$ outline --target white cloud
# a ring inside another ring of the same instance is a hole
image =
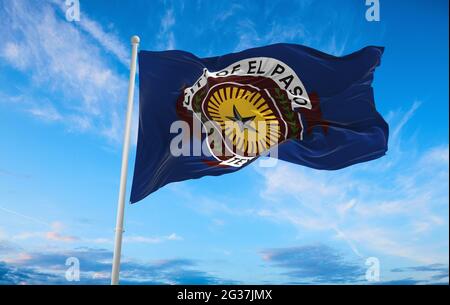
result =
[[[142,236],[125,236],[124,241],[124,242],[131,243],[142,243],[146,244],[146,243],[150,244],[154,244],[159,243],[166,241],[179,241],[183,239],[183,238],[175,233],[172,233],[172,234],[165,236],[152,237]]]
[[[441,164],[448,167],[449,163],[449,147],[447,144],[446,146],[442,146],[436,147],[430,150],[422,157],[421,161],[420,161],[422,165],[426,166],[427,165],[437,164]]]
[[[173,9],[168,9],[165,14],[161,21],[161,27],[163,32],[166,32],[170,30],[175,23],[175,21]]]
[[[337,35],[333,34],[329,40],[329,41],[321,50],[324,52],[331,54],[335,56],[339,56],[343,55],[346,47],[347,41],[347,36],[342,40],[338,41]]]
[[[81,239],[79,237],[61,233],[64,229],[64,224],[60,222],[54,222],[48,225],[50,231],[37,231],[23,232],[14,235],[10,238],[14,241],[26,240],[31,239],[43,239],[48,241],[61,242],[75,242]]]
[[[244,9],[242,5],[237,4],[233,3],[228,9],[224,11],[220,11],[216,16],[214,20],[214,24],[216,22],[224,22],[228,20],[228,19]]]
[[[32,222],[38,224],[46,226],[51,226],[51,224],[47,222],[32,216],[28,215],[26,215],[17,211],[6,208],[7,207],[0,206],[0,211],[2,211],[7,213],[10,215],[24,219]]]
[[[73,242],[78,240],[78,238],[74,236],[64,235],[61,234],[57,232],[51,231],[49,232],[47,232],[45,236],[47,238],[45,239],[56,241],[69,242]]]
[[[175,233],[173,233],[171,234],[166,237],[168,241],[169,240],[183,240],[183,238]]]
[[[129,54],[130,53],[129,48],[125,48],[129,44],[125,44],[117,38],[117,36],[107,32],[105,32],[101,25],[94,21],[89,18],[84,14],[82,19],[80,20],[79,24],[81,28],[90,34],[105,50],[111,53],[116,56],[119,61],[127,67],[128,67],[130,63],[130,59]]]
[[[62,229],[55,228],[49,231],[39,231],[23,232],[16,234],[10,236],[10,240],[14,241],[33,240],[44,240],[56,242],[62,242],[67,243],[78,242],[82,244],[108,244],[112,245],[114,241],[110,238],[87,238],[70,235],[61,233]],[[184,239],[176,233],[172,233],[172,234],[164,236],[155,236],[153,237],[136,235],[128,236],[124,236],[123,243],[155,244],[162,243],[168,241],[180,241]]]
[[[12,42],[7,42],[2,49],[0,54],[2,58],[8,62],[13,66],[21,70],[22,70],[26,67],[28,63],[27,61],[27,57],[24,51],[22,45],[21,47],[18,43]]]
[[[284,16],[281,22],[274,20],[270,13],[275,7],[270,8],[270,5],[277,6],[273,4],[266,3],[265,13],[255,18],[242,17],[237,19],[235,23],[235,29],[238,39],[236,46],[233,50],[238,51],[254,47],[277,43],[296,43],[312,47],[336,56],[342,56],[346,50],[350,36],[354,40],[357,35],[354,28],[348,25],[349,14],[345,13],[337,13],[333,11],[326,5],[311,1],[302,1],[291,8],[293,13],[292,16]],[[318,28],[316,24],[311,24],[311,17],[317,9],[321,10],[324,15],[328,16],[328,22],[323,23]],[[230,13],[235,13],[231,9]],[[260,26],[262,22],[265,26]],[[310,28],[314,30],[307,30]]]
[[[57,121],[66,125],[70,131],[90,131],[102,135],[115,142],[120,142],[122,126],[121,117],[125,110],[127,87],[127,72],[123,75],[116,70],[113,62],[109,61],[105,55],[111,53],[124,65],[128,60],[127,49],[116,36],[105,32],[99,24],[85,16],[83,22],[79,25],[66,21],[63,12],[53,5],[45,2],[39,3],[18,0],[5,2],[0,11],[0,34],[2,38],[0,45],[1,58],[12,67],[18,69],[29,81],[13,98],[19,98],[24,101],[21,105],[25,110],[39,118],[49,121]]]
[[[393,130],[391,137],[394,140],[396,140],[399,135],[399,134],[408,121],[410,120],[418,108],[420,107],[421,103],[420,101],[414,101],[414,102],[411,108],[406,112],[401,120]]]
[[[238,35],[239,39],[234,51],[241,51],[249,48],[258,46],[263,43],[263,38],[261,38],[256,28],[255,24],[252,20],[248,19],[242,19],[237,23],[236,27],[236,31]]]
[[[168,241],[180,241],[184,239],[176,233],[171,233],[170,235],[158,236],[151,236],[133,235],[129,236],[125,235],[123,239],[123,243],[128,243],[149,244],[157,244],[162,243]],[[115,242],[110,238],[80,238],[79,240],[84,243],[103,244],[112,244]]]
[[[128,39],[123,40],[119,38],[117,34],[113,32],[107,32],[102,25],[97,22],[89,17],[85,11],[82,11],[82,17],[74,25],[78,26],[84,31],[92,37],[104,50],[113,55],[123,64],[128,68],[130,59],[128,46],[129,45],[123,42],[128,42]],[[47,0],[51,3],[56,7],[58,7],[61,13],[65,15],[67,8],[65,1],[55,0]],[[114,24],[109,24],[108,28],[112,28]]]
[[[420,244],[414,243],[414,241],[410,239],[405,239],[403,235],[393,231],[380,228],[373,227],[371,228],[360,228],[357,230],[353,230],[346,232],[347,238],[350,238],[354,243],[363,244],[374,250],[375,250],[384,254],[415,261],[415,262],[428,264],[437,263],[448,263],[448,254],[431,251],[434,249],[426,244]]]
[[[41,105],[35,104],[28,109],[28,112],[34,116],[45,121],[49,121],[53,122],[56,121],[60,121],[63,117],[59,112],[53,105],[49,104],[45,105]]]
[[[173,30],[174,24],[175,26],[176,20],[174,14],[174,10],[171,8],[167,9],[164,15],[161,20],[160,25],[160,30],[158,36],[158,43],[157,48],[164,50],[171,50],[175,49],[176,44],[175,40],[175,36]]]
[[[260,194],[264,202],[257,215],[281,223],[290,223],[298,229],[300,234],[310,231],[316,231],[345,241],[357,255],[377,252],[425,263],[443,263],[448,255],[448,248],[438,246],[436,240],[432,240],[429,236],[438,236],[448,229],[448,216],[449,176],[448,144],[440,146],[432,147],[418,155],[405,153],[399,158],[396,154],[402,152],[400,148],[394,152],[378,160],[337,171],[318,171],[302,167],[291,166],[281,161],[277,167],[257,171],[264,179],[265,183]],[[391,124],[399,137],[404,126],[412,117],[419,104],[415,102],[411,109]],[[385,163],[393,163],[388,167],[384,167]]]
[[[147,243],[151,244],[155,243],[159,243],[163,240],[162,239],[158,237],[154,237],[136,236],[131,236],[127,237],[127,235],[124,239],[124,242],[127,243]]]
[[[338,35],[334,32],[335,28],[321,30],[331,32],[331,34],[324,35],[318,31],[312,33],[306,30],[305,26],[301,23],[294,21],[287,22],[282,24],[278,23],[273,23],[265,32],[261,32],[261,30],[253,20],[247,18],[238,21],[236,25],[236,31],[238,35],[238,42],[235,48],[235,51],[241,51],[250,48],[269,44],[282,43],[297,43],[318,48],[322,51],[337,56],[341,56],[344,52],[347,45],[348,35]],[[324,41],[323,37],[332,37]]]

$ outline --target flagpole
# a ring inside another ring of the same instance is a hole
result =
[[[131,120],[133,109],[133,102],[135,83],[137,52],[140,39],[138,36],[132,36],[131,41],[132,48],[130,70],[127,109],[125,127],[122,155],[121,173],[117,212],[114,249],[112,269],[111,280],[111,285],[118,285],[119,281],[119,276],[122,242],[124,215],[125,201],[128,165],[128,160],[130,141]]]

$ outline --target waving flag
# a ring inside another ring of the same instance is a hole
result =
[[[375,108],[372,84],[374,70],[380,63],[383,47],[368,47],[347,56],[335,57],[304,46],[289,44],[276,44],[216,57],[199,58],[189,52],[177,51],[151,52],[142,50],[139,54],[139,85],[140,89],[138,142],[131,196],[131,202],[137,202],[168,183],[211,175],[215,176],[233,172],[242,168],[269,151],[278,159],[318,169],[334,170],[383,156],[387,150],[388,126]]]

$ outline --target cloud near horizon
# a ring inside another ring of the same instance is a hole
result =
[[[110,283],[112,251],[99,248],[89,248],[83,247],[70,250],[53,250],[37,252],[24,252],[20,249],[14,248],[15,256],[11,257],[12,250],[11,245],[5,245],[0,240],[0,284],[101,284],[105,285]],[[147,262],[131,260],[124,257],[121,264],[121,284],[229,284],[237,282],[230,280],[222,279],[199,269],[199,261],[181,258],[165,259]],[[71,282],[66,280],[65,275],[67,269],[66,260],[71,257],[78,258],[80,267],[80,282]],[[9,253],[9,259],[2,258],[2,247],[5,247],[5,252]]]

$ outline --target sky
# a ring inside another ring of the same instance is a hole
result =
[[[130,36],[140,35],[142,50],[185,50],[202,57],[214,56],[279,42],[302,44],[336,56],[348,54],[368,45],[385,46],[385,51],[373,84],[377,109],[390,124],[389,150],[383,158],[335,171],[319,171],[280,161],[272,168],[261,167],[257,162],[233,174],[169,184],[135,205],[126,205],[121,278],[122,284],[436,284],[449,282],[449,146],[448,1],[380,1],[380,20],[369,22],[365,18],[367,8],[364,0],[282,1],[206,1],[202,0],[158,1],[80,0],[80,21],[67,21],[65,1],[0,0],[0,277],[0,284],[108,284],[110,276],[130,59]],[[128,181],[128,196],[135,156],[138,100],[136,91]],[[79,281],[66,275],[71,265],[69,258],[76,258],[80,272]],[[379,278],[365,277],[374,266],[379,270]]]

